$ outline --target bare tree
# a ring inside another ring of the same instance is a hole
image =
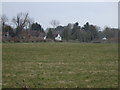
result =
[[[32,18],[28,18],[28,23],[25,27],[26,29],[30,29],[31,25],[34,23],[34,19]]]
[[[4,23],[5,24],[8,20],[9,19],[5,16],[7,15],[2,15],[1,19],[2,23]]]
[[[53,28],[57,27],[60,23],[58,20],[53,20],[49,23],[53,26]]]
[[[8,20],[9,19],[5,16],[7,15],[2,15],[1,19],[2,25],[2,30],[4,30],[5,24]]]
[[[19,13],[18,12],[17,16],[12,19],[13,23],[15,24],[17,29],[16,33],[17,35],[20,34],[21,30],[22,30],[26,27],[30,25],[31,21],[31,20],[28,13],[21,13],[23,12]]]

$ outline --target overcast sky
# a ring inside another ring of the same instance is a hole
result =
[[[118,3],[116,2],[15,2],[3,2],[2,5],[2,14],[4,14],[8,17],[10,22],[13,17],[17,15],[17,13],[22,12],[28,12],[30,16],[31,17],[37,22],[42,25],[43,28],[45,29],[51,27],[50,21],[54,19],[59,20],[61,25],[67,25],[68,23],[72,23],[79,22],[79,25],[82,26],[87,22],[89,22],[91,24],[99,26],[103,28],[105,26],[114,27],[112,28],[117,28],[118,26]],[[12,24],[11,22],[10,24]]]

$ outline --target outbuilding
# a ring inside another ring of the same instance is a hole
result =
[[[62,38],[59,33],[55,38],[56,41],[61,41],[62,39]]]
[[[107,40],[107,38],[105,37],[103,38],[101,39],[103,40]]]

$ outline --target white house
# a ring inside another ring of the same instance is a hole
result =
[[[46,36],[42,37],[45,39],[43,40],[46,40]]]
[[[103,40],[107,40],[107,38],[105,37],[103,38],[101,39]]]
[[[62,39],[62,38],[59,33],[55,38],[56,41],[61,41]]]

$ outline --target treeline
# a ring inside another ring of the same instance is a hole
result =
[[[54,27],[52,28],[47,28],[45,31],[42,27],[38,22],[32,22],[34,21],[30,18],[28,13],[18,13],[17,16],[12,19],[12,23],[14,24],[15,28],[14,28],[10,25],[7,24],[8,20],[8,19],[4,14],[1,18],[2,22],[2,41],[5,42],[33,42],[50,41],[55,41],[55,37],[59,34],[60,35],[62,39],[61,41],[71,41],[88,42],[100,42],[104,41],[109,42],[117,42],[118,40],[118,35],[119,29],[117,28],[113,28],[107,27],[103,29],[105,30],[100,30],[100,27],[93,25],[88,22],[87,22],[82,26],[80,26],[78,22],[76,22],[73,24],[70,23],[66,26],[61,26],[59,25],[59,21],[55,20],[53,20],[49,23]],[[105,38],[107,39],[102,39]]]

